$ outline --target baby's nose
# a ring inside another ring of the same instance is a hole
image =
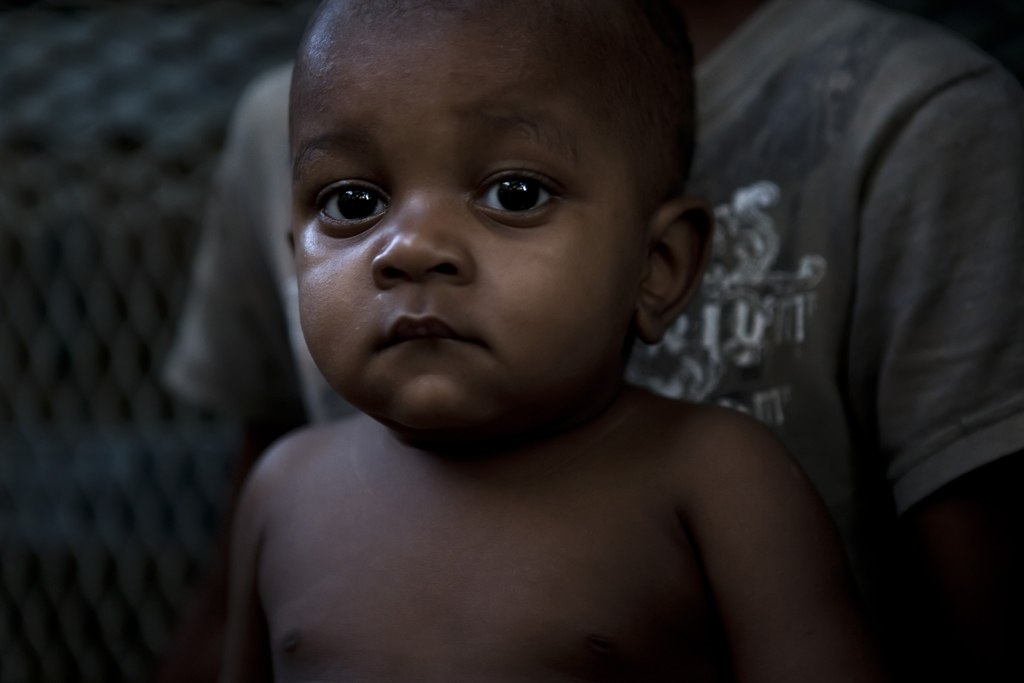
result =
[[[450,211],[443,211],[442,207],[424,204],[393,214],[392,225],[388,226],[389,235],[380,252],[373,260],[373,275],[376,285],[382,289],[390,288],[404,282],[443,281],[453,284],[465,284],[472,279],[474,272],[473,260],[465,235]]]

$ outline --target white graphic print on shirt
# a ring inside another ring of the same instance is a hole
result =
[[[801,257],[796,271],[772,270],[778,257],[780,240],[774,220],[765,210],[779,203],[780,190],[776,184],[764,181],[734,191],[731,201],[715,208],[716,224],[712,255],[698,298],[667,332],[663,341],[654,347],[637,345],[629,371],[629,380],[669,397],[697,401],[711,401],[747,412],[768,424],[780,426],[785,422],[784,407],[789,398],[789,386],[779,385],[721,395],[729,390],[721,381],[732,370],[748,374],[763,365],[766,353],[781,346],[802,347],[807,337],[809,321],[815,311],[816,289],[828,271],[825,259],[817,254]]]

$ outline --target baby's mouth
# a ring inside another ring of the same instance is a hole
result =
[[[481,341],[463,335],[439,318],[432,316],[402,316],[393,322],[388,329],[381,347],[386,348],[408,342],[434,340],[447,340],[479,344]]]

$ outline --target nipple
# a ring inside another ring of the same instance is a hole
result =
[[[282,648],[285,653],[294,653],[299,647],[301,643],[301,632],[297,629],[291,629],[284,634],[281,643]]]
[[[586,637],[587,648],[595,654],[605,658],[614,656],[615,652],[615,648],[610,639],[600,635],[592,634]]]

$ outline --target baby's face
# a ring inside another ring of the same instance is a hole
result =
[[[453,20],[428,27],[348,27],[339,40],[317,43],[317,52],[298,81],[293,103],[292,142],[295,159],[293,224],[298,263],[302,324],[312,354],[329,382],[356,406],[411,439],[495,438],[584,419],[601,408],[620,384],[623,352],[646,259],[644,224],[626,142],[605,130],[591,114],[593,103],[583,102],[549,67],[535,37],[498,35],[484,24]]]

